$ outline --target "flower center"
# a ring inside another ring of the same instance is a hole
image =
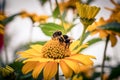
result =
[[[43,46],[42,50],[43,56],[43,57],[47,58],[60,59],[67,57],[71,54],[70,53],[69,47],[66,47],[66,43],[62,42],[64,43],[61,42],[57,39],[53,39],[49,41]]]

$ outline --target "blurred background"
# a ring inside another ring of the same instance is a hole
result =
[[[30,18],[21,18],[20,16],[16,16],[11,22],[6,25],[6,29],[5,31],[8,39],[7,43],[8,42],[7,46],[8,58],[9,63],[12,63],[14,60],[16,56],[13,54],[17,53],[15,52],[21,49],[21,46],[28,44],[30,41],[31,40],[32,42],[41,41],[46,41],[50,39],[50,37],[45,35],[40,28],[36,27],[40,24],[36,23],[33,24]],[[48,16],[52,15],[49,2],[48,0],[44,5],[41,4],[41,0],[0,0],[0,7],[2,10],[3,2],[5,2],[4,10],[5,14],[5,15],[10,16],[14,14],[18,13],[22,11],[26,11],[30,13],[35,13],[39,15],[48,15]],[[105,41],[101,41],[91,46],[83,51],[81,52],[93,55],[96,57],[95,64],[93,65],[96,65],[101,64],[102,60],[105,43]],[[108,19],[111,13],[110,11],[105,9],[105,7],[111,8],[111,9],[115,7],[110,1],[111,0],[94,0],[94,1],[90,3],[90,5],[94,5],[101,8],[101,9],[97,16],[96,17],[96,21],[101,17],[105,18],[103,19]],[[115,47],[111,47],[111,44],[109,43],[107,51],[107,56],[110,57],[111,61],[107,64],[116,65],[120,62],[120,50],[119,52],[120,46],[120,38],[118,38],[118,42],[116,46]],[[70,36],[74,38],[75,40],[78,39],[81,34],[82,28],[83,27],[78,27],[83,25],[78,22],[80,21],[76,19],[77,20],[73,23],[79,23],[79,24],[74,27],[68,34]],[[66,19],[70,22],[71,22],[73,17],[73,12],[71,9],[67,12],[67,15]],[[6,58],[4,54],[5,52],[4,48],[3,47],[0,56],[2,58],[3,62],[5,62]],[[54,22],[53,18],[51,17],[49,17],[47,21],[48,22]],[[52,9],[54,9],[55,8],[54,3],[55,5],[55,1],[54,0],[50,0],[52,1]],[[96,36],[89,37],[88,40],[94,37],[96,37],[99,35],[94,35]],[[57,23],[60,21],[58,20],[54,21]],[[117,2],[120,0],[114,0]],[[60,2],[61,2],[61,0],[57,0]],[[31,34],[31,30],[32,28],[32,32]],[[87,0],[82,0],[85,1]]]

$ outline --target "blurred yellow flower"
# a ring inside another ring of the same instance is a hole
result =
[[[5,15],[0,12],[0,21],[5,19],[7,17]]]
[[[30,13],[26,12],[27,11],[22,11],[20,15],[22,18],[29,17],[30,17]]]
[[[91,32],[93,32],[91,34],[93,35],[97,33],[99,33],[100,38],[102,38],[102,39],[107,37],[110,36],[111,45],[114,46],[116,45],[117,41],[116,35],[120,36],[120,33],[115,32],[110,30],[104,30],[98,27],[106,24],[109,23],[102,18],[99,18],[101,19],[97,22],[95,22],[86,29]]]
[[[60,25],[63,26],[66,31],[70,29],[72,26],[72,24],[67,22],[63,22],[63,24],[61,21]]]
[[[34,22],[36,22],[45,23],[49,17],[50,16],[44,15],[38,15],[35,14],[31,15],[31,16]]]
[[[62,12],[69,8],[71,8],[75,9],[76,7],[75,3],[80,0],[70,0],[68,1],[59,3],[60,11]]]
[[[29,13],[25,11],[23,11],[22,10],[21,15],[22,18],[29,17],[31,18],[33,22],[36,22],[45,23],[49,17],[50,16],[44,15],[38,15],[34,13]]]
[[[94,19],[94,18],[97,14],[99,11],[101,9],[95,6],[91,6],[86,4],[82,4],[78,2],[76,2],[76,6],[78,13],[80,17],[81,18]]]
[[[82,76],[74,75],[72,79],[73,80],[83,80]]]
[[[84,80],[83,75],[87,78],[90,79],[92,76],[94,72],[94,69],[92,67],[88,66],[84,65],[86,66],[82,66],[80,67],[81,71],[79,74],[73,76],[72,80]]]
[[[7,18],[6,15],[4,15],[1,11],[0,14],[0,21],[1,21]],[[0,26],[0,34],[4,34],[4,27],[1,23]]]
[[[4,34],[4,26],[0,24],[0,34]]]
[[[4,78],[5,77],[10,76],[14,71],[15,70],[11,67],[7,65],[6,66],[5,68],[0,66],[0,72]]]
[[[73,51],[68,48],[70,47],[66,47],[66,43],[64,42],[60,42],[59,39],[55,39],[53,38],[47,42],[44,46],[39,45],[35,44],[37,45],[32,45],[30,49],[27,50],[22,52],[18,52],[21,56],[17,59],[21,59],[25,58],[26,59],[22,62],[25,64],[22,69],[22,71],[25,75],[26,74],[31,71],[32,71],[32,74],[33,78],[37,78],[43,69],[43,74],[44,80],[51,80],[56,74],[58,70],[58,64],[59,64],[64,75],[66,79],[71,77],[74,71],[75,75],[76,74],[80,72],[81,71],[80,68],[82,66],[91,66],[93,65],[93,61],[90,59],[94,59],[95,57],[90,55],[86,55],[74,53],[71,52]]]
[[[112,0],[110,1],[114,4],[115,8],[114,9],[106,8],[106,9],[111,11],[113,13],[109,16],[111,17],[107,20],[110,22],[116,21],[120,23],[120,6],[117,2],[116,4],[114,0]]]

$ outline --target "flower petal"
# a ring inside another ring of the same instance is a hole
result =
[[[116,45],[117,41],[117,39],[115,35],[111,34],[110,37],[110,39],[112,47]]]
[[[23,74],[26,74],[34,69],[37,63],[38,62],[34,62],[30,61],[32,62],[28,62],[23,66],[22,70]]]
[[[82,49],[88,47],[88,43],[86,43],[80,46],[74,50],[73,49],[72,54],[75,54],[80,52],[81,50]]]
[[[56,62],[48,62],[45,67],[43,72],[44,78],[44,80],[50,80],[54,77],[57,72],[58,68],[57,70],[58,67]]]
[[[93,65],[93,63],[91,59],[90,58],[96,59],[94,58],[96,57],[89,55],[77,54],[74,55],[68,58],[69,59],[77,60],[81,63],[85,65]]]
[[[79,67],[80,67],[79,63],[71,60],[64,59],[64,61],[75,73],[79,73]]]
[[[105,38],[109,35],[108,34],[107,32],[103,30],[99,30],[100,39],[101,38]]]
[[[71,77],[73,72],[71,68],[62,60],[60,62],[60,66],[65,77],[66,78],[67,78]]]
[[[30,47],[35,50],[41,53],[42,45],[35,44],[37,45],[31,45]]]
[[[33,49],[29,49],[23,52],[20,52],[16,53],[22,55],[20,57],[26,58],[30,58],[38,56],[36,57],[41,56],[43,55],[39,52]]]
[[[81,42],[77,40],[73,42],[70,46],[70,49],[71,51]]]
[[[36,61],[43,62],[54,61],[51,59],[44,58],[38,57],[34,57],[36,58],[30,58],[23,61],[23,63],[25,63],[31,61]]]
[[[42,70],[46,64],[47,63],[42,63],[38,62],[35,68],[32,73],[33,78],[37,78]]]

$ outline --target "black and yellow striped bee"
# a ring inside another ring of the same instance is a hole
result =
[[[72,43],[71,39],[69,39],[71,38],[66,35],[62,35],[62,32],[61,31],[57,31],[53,33],[53,38],[58,39],[60,43],[65,43],[66,44],[65,48],[69,48],[70,43]]]

